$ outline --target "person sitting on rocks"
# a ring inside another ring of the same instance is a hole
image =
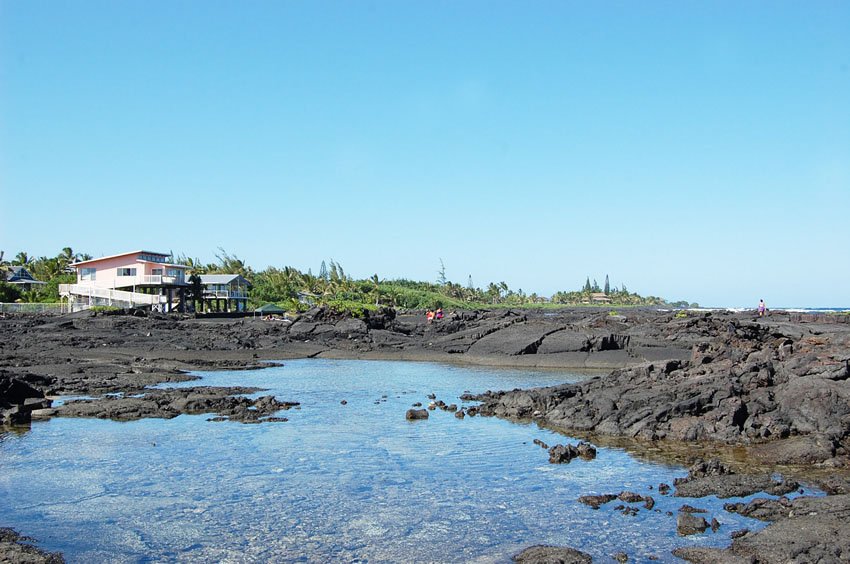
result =
[[[443,319],[443,311],[441,307],[440,307],[436,310],[435,315],[435,319],[439,320]]]
[[[431,323],[435,317],[435,313],[431,310],[429,308],[426,312],[426,319],[427,323]]]

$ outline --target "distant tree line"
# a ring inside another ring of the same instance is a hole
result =
[[[305,272],[290,266],[268,268],[256,271],[241,259],[219,248],[214,262],[203,263],[200,259],[181,254],[171,258],[173,262],[187,267],[189,299],[198,300],[201,296],[200,276],[206,274],[240,274],[251,284],[249,308],[272,302],[291,311],[305,309],[314,304],[321,304],[356,313],[385,306],[408,309],[437,308],[534,307],[552,307],[600,303],[599,295],[605,296],[603,303],[614,305],[643,305],[687,307],[687,302],[668,303],[662,298],[629,292],[624,285],[611,287],[607,274],[603,286],[588,276],[580,290],[556,292],[551,298],[510,288],[504,281],[490,282],[484,287],[476,287],[470,274],[465,285],[448,279],[444,262],[440,259],[436,280],[432,282],[403,279],[385,279],[376,274],[364,279],[353,279],[335,260],[321,261],[317,275],[310,268]],[[0,302],[23,301],[55,302],[59,300],[58,284],[76,282],[75,274],[69,265],[76,261],[92,259],[90,254],[75,253],[70,247],[65,247],[57,256],[32,258],[24,251],[7,262],[0,251]],[[12,267],[17,265],[25,267],[37,279],[48,283],[25,293],[11,285],[3,282]]]
[[[69,265],[75,262],[92,259],[91,255],[80,253],[75,253],[71,247],[64,247],[55,257],[33,257],[24,251],[19,252],[13,259],[7,260],[4,252],[0,250],[0,302],[59,302],[59,284],[76,283],[76,276],[73,270]],[[24,267],[35,279],[47,283],[22,292],[17,286],[5,282],[15,266]]]

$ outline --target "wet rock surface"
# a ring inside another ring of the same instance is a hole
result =
[[[730,547],[726,549],[677,549],[674,554],[690,562],[754,562],[775,563],[798,562],[846,562],[850,556],[850,536],[846,532],[846,523],[850,515],[850,495],[845,494],[817,498],[809,497],[800,497],[788,502],[776,502],[768,501],[748,504],[753,512],[774,521],[771,525],[756,533],[744,533],[733,539]]]
[[[0,528],[0,562],[6,563],[25,564],[62,564],[66,561],[60,554],[47,552],[39,549],[31,544],[34,540],[21,535],[15,531],[7,528]]]
[[[850,331],[842,316],[809,323],[793,322],[790,315],[755,321],[738,314],[708,313],[697,317],[670,320],[653,327],[667,339],[690,348],[689,358],[670,358],[616,369],[610,374],[578,383],[544,388],[480,394],[481,414],[520,419],[532,418],[542,424],[567,431],[650,440],[747,445],[763,463],[846,466],[850,449],[850,386]],[[634,334],[626,347],[633,347],[639,336]],[[647,330],[639,337],[649,342]]]
[[[56,409],[57,415],[68,417],[86,417],[127,421],[145,418],[172,418],[182,414],[215,414],[219,416],[216,420],[224,419],[245,423],[257,423],[265,421],[286,421],[282,418],[271,418],[277,412],[299,406],[298,402],[282,402],[271,396],[262,396],[255,399],[233,395],[237,394],[251,394],[261,390],[255,388],[237,387],[218,388],[214,387],[193,387],[174,389],[151,389],[136,395],[105,396],[101,398],[68,401]]]
[[[593,460],[596,456],[596,448],[585,442],[581,441],[576,445],[556,445],[548,449],[549,457],[549,462],[557,464],[567,463],[576,458],[581,458],[585,460]]]
[[[513,561],[519,564],[588,564],[593,561],[591,556],[578,550],[567,547],[541,546],[534,546],[526,549],[513,557]]]
[[[776,495],[781,495],[789,493],[799,488],[799,484],[795,481],[785,479],[780,475],[758,474],[737,474],[728,467],[714,459],[709,461],[700,461],[693,465],[689,470],[688,476],[674,481],[675,496],[696,498],[714,495],[720,498],[743,497],[759,492],[764,492]]]

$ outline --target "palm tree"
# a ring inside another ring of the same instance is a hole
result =
[[[55,277],[61,275],[65,271],[66,265],[63,265],[59,257],[51,258],[42,256],[35,260],[31,261],[29,270],[33,275],[36,278],[43,281],[49,281]]]
[[[0,281],[4,281],[7,279],[7,275],[9,271],[9,265],[8,261],[4,260],[4,251],[0,250]]]
[[[22,251],[18,253],[13,261],[11,261],[11,264],[17,266],[28,266],[32,262],[32,258],[28,256],[26,252]]]
[[[249,281],[253,280],[254,273],[250,266],[245,265],[244,261],[235,256],[229,255],[223,248],[219,247],[220,254],[216,254],[216,258],[220,261],[218,265],[214,267],[216,273],[231,274],[239,274]]]
[[[374,274],[370,279],[372,286],[372,292],[375,298],[375,305],[377,306],[379,305],[380,293],[379,278],[377,274]]]
[[[193,258],[180,254],[176,260],[176,264],[187,266],[189,275],[194,274],[202,275],[207,273],[207,269],[198,258]]]
[[[497,303],[500,296],[500,288],[495,284],[491,282],[488,286],[487,293],[491,300],[493,304]]]
[[[69,264],[77,260],[77,254],[73,252],[72,247],[65,247],[57,257],[60,261],[66,263],[64,264]]]
[[[189,285],[189,289],[187,299],[194,303],[195,311],[202,311],[203,307],[203,294],[204,288],[199,274],[193,272],[188,279]],[[197,306],[200,302],[201,307]]]

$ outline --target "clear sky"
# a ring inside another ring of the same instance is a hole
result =
[[[493,280],[538,295],[580,288],[587,276],[645,294],[715,306],[754,306],[761,297],[771,306],[850,306],[850,1],[615,2],[557,1],[125,1],[0,0],[0,250],[54,256],[65,246],[97,256],[144,248],[214,261],[219,246],[257,269],[288,265],[317,273],[322,260],[335,259],[351,276],[435,280],[442,258],[450,280],[484,286]]]

